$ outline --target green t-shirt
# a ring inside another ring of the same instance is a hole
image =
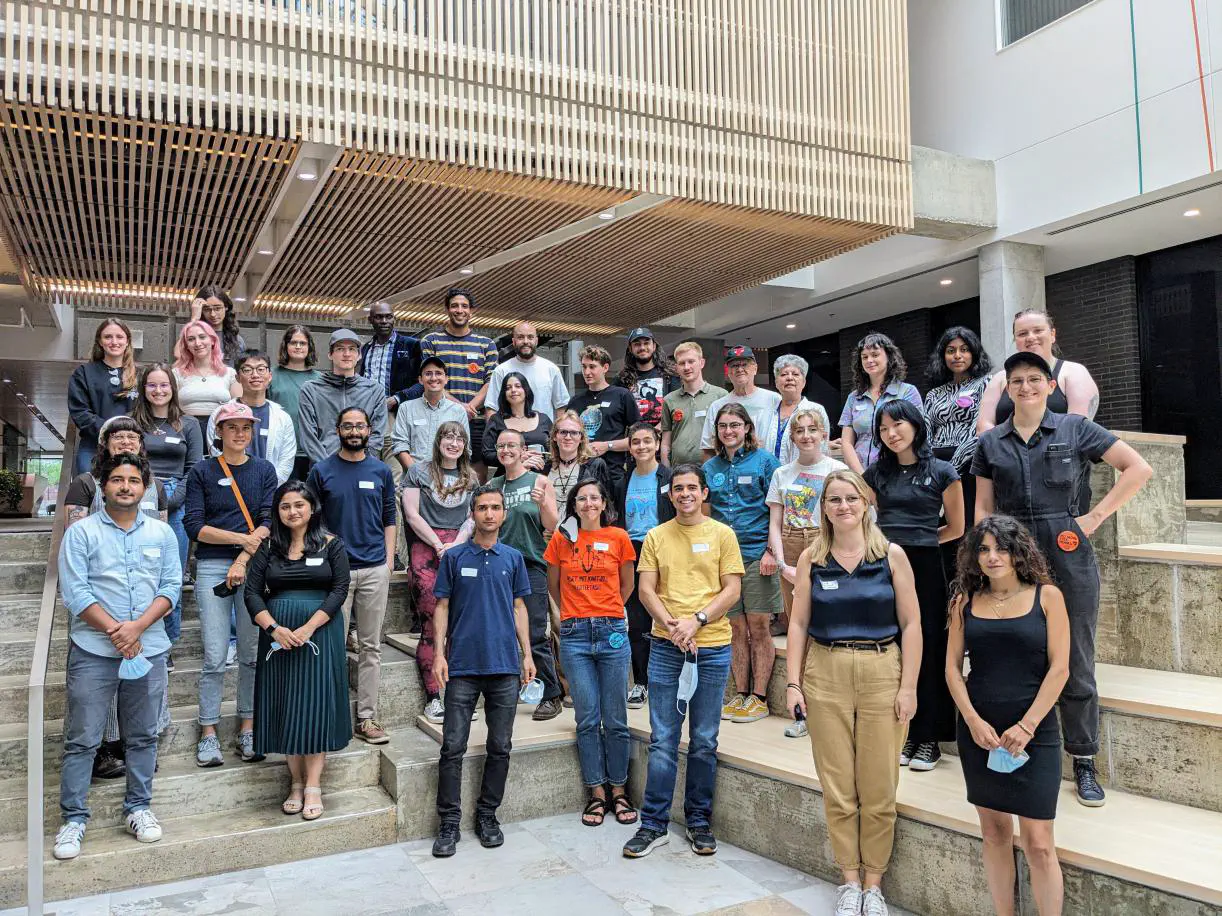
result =
[[[546,569],[544,557],[546,543],[538,505],[529,495],[539,475],[535,472],[527,471],[513,481],[507,481],[504,475],[499,475],[490,480],[489,484],[498,488],[504,493],[506,516],[499,535],[500,542],[519,550],[528,565]]]
[[[298,444],[297,455],[304,456],[305,452],[300,439],[299,400],[302,386],[320,377],[322,373],[317,369],[293,370],[277,366],[273,371],[272,381],[267,391],[267,397],[287,412],[292,421]]]

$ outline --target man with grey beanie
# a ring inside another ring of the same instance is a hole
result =
[[[302,387],[299,404],[300,440],[312,464],[316,464],[338,452],[339,444],[336,421],[341,411],[350,407],[361,407],[370,419],[369,451],[376,454],[380,451],[387,419],[386,394],[383,386],[372,379],[358,375],[356,369],[360,356],[361,340],[353,331],[342,327],[331,334],[329,345],[332,370]]]

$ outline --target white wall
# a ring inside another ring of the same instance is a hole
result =
[[[1003,50],[996,50],[995,0],[909,0],[909,35],[913,143],[997,162],[999,237],[1006,237],[1208,173],[1209,169],[1190,2],[1186,0],[1133,0],[1135,28],[1130,32],[1130,0],[1098,0]],[[1218,104],[1222,104],[1222,0],[1197,0],[1198,25],[1216,167],[1221,165]],[[1139,183],[1132,44],[1136,38],[1138,96],[1140,100],[1142,169]]]

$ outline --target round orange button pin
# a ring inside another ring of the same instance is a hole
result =
[[[1066,552],[1071,552],[1077,549],[1080,544],[1080,539],[1077,533],[1070,530],[1066,530],[1061,532],[1057,537],[1057,544],[1060,549]]]

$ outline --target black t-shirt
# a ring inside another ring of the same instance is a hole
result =
[[[580,416],[590,442],[606,442],[627,437],[627,428],[640,420],[637,402],[632,393],[624,388],[612,385],[597,392],[587,390],[578,394],[568,403],[567,408],[576,412]],[[626,452],[608,452],[605,459],[609,465],[623,468],[628,457]]]
[[[298,590],[327,592],[327,596],[318,608],[331,617],[340,610],[347,596],[350,583],[350,567],[345,547],[339,537],[331,537],[321,549],[296,560],[290,560],[271,551],[270,543],[266,540],[250,561],[244,590],[245,602],[252,621],[258,613],[268,609],[267,603],[282,592]]]
[[[638,372],[638,376],[632,390],[637,403],[640,420],[648,423],[656,428],[661,422],[664,397],[681,386],[681,380],[675,376],[664,377],[662,370],[656,366],[650,370]]]
[[[877,523],[889,540],[902,546],[937,546],[944,491],[960,478],[955,468],[948,462],[934,458],[926,462],[900,467],[885,478],[877,462],[865,470],[864,478],[875,492],[878,505]]]

